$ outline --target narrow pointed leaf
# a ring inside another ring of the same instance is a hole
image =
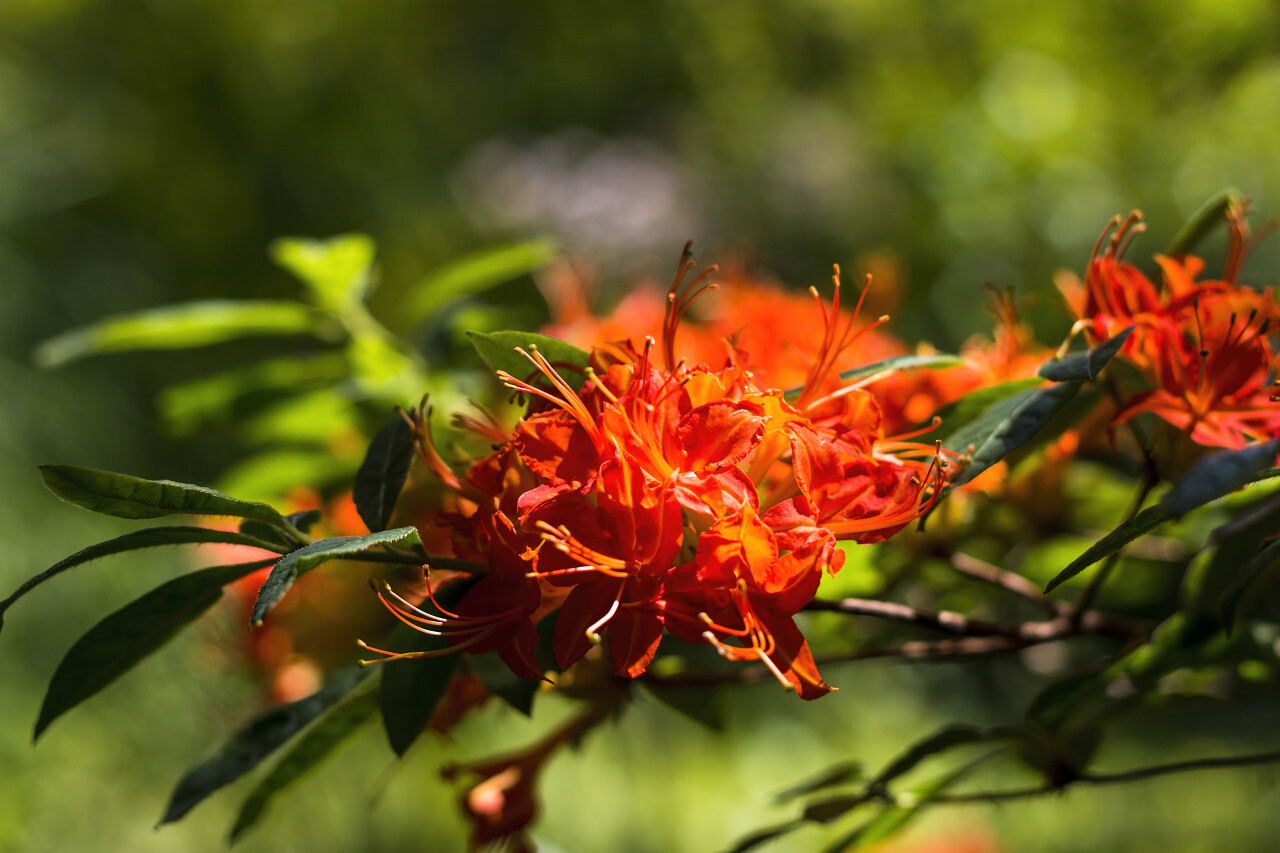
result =
[[[416,323],[450,302],[471,295],[537,270],[552,261],[561,251],[554,240],[541,239],[487,250],[466,256],[433,273],[415,286],[408,310],[409,318]]]
[[[467,660],[471,671],[484,685],[489,691],[525,716],[531,716],[535,696],[540,688],[540,682],[520,677],[514,674],[496,652],[488,652],[483,654],[468,656]]]
[[[181,629],[207,610],[220,599],[224,586],[270,564],[270,560],[210,568],[180,577],[161,585],[102,620],[76,642],[60,663],[52,678],[38,717],[33,736],[36,740],[55,719],[98,692],[168,641]]]
[[[417,529],[413,527],[403,527],[362,536],[337,537],[317,541],[281,557],[259,591],[252,614],[252,624],[260,624],[267,614],[282,598],[298,577],[326,561],[346,555],[354,554],[384,545],[399,543],[406,546],[422,546]]]
[[[941,408],[937,413],[941,421],[938,427],[927,434],[929,441],[942,440],[947,447],[951,436],[980,417],[990,408],[1001,401],[1020,393],[1042,386],[1045,381],[1037,377],[1013,380],[975,389],[963,397]]]
[[[857,783],[862,780],[864,774],[862,762],[849,760],[840,762],[829,767],[816,776],[799,783],[773,796],[773,802],[781,804],[828,788]]]
[[[553,338],[533,333],[510,331],[501,331],[490,333],[468,332],[468,336],[480,355],[493,371],[502,370],[518,378],[530,377],[537,372],[534,364],[514,350],[519,347],[527,351],[533,346],[557,369],[565,367],[583,369],[588,365],[588,354],[581,349]]]
[[[1215,228],[1223,224],[1225,214],[1233,207],[1241,206],[1245,201],[1244,195],[1238,189],[1228,188],[1221,191],[1204,203],[1175,236],[1164,253],[1171,256],[1179,256],[1187,254]]]
[[[1038,374],[1041,378],[1059,382],[1070,381],[1084,381],[1096,379],[1100,372],[1120,350],[1125,342],[1133,331],[1134,326],[1130,326],[1096,347],[1087,351],[1049,360],[1039,367]]]
[[[910,771],[927,758],[957,746],[979,743],[1006,736],[1004,732],[960,724],[945,727],[914,744],[885,767],[871,782],[871,787],[881,787]]]
[[[368,292],[375,248],[373,240],[364,234],[345,234],[326,240],[317,240],[301,238],[281,238],[270,244],[269,251],[275,262],[295,275],[311,290],[314,301],[321,307],[336,311],[361,302]]]
[[[1220,619],[1230,632],[1241,618],[1239,613],[1245,592],[1255,579],[1273,569],[1276,565],[1280,565],[1280,539],[1273,539],[1265,546],[1246,564],[1241,568],[1235,581],[1224,593],[1219,608]]]
[[[720,732],[724,730],[727,723],[726,713],[722,691],[708,687],[689,687],[665,685],[644,680],[643,685],[656,699],[680,714],[712,731]]]
[[[135,531],[110,540],[89,546],[63,560],[27,581],[8,598],[0,602],[0,628],[3,628],[3,616],[9,607],[32,589],[60,573],[90,561],[116,554],[165,545],[217,543],[249,546],[280,553],[285,549],[277,542],[241,533],[190,526],[171,526]]]
[[[388,647],[392,651],[443,652],[439,657],[390,661],[379,665],[382,675],[379,700],[384,728],[389,744],[396,754],[403,757],[424,729],[446,691],[462,652],[452,651],[442,637],[425,634],[402,624],[393,635]],[[435,599],[442,608],[452,609],[475,583],[470,579],[463,579],[449,584],[435,594]]]
[[[165,480],[154,481],[116,473],[65,465],[45,465],[40,467],[46,486],[59,497],[66,501],[98,513],[129,519],[153,518],[168,515],[228,516],[250,518],[270,524],[280,524],[283,520],[281,515],[267,504],[238,500],[209,488]]]
[[[354,502],[360,516],[370,531],[377,532],[386,528],[408,476],[414,455],[412,426],[398,412],[374,437],[363,462],[357,472],[353,489]]]
[[[1237,451],[1222,450],[1212,453],[1196,462],[1162,498],[1159,505],[1173,518],[1177,519],[1197,508],[1224,496],[1256,479],[1257,475],[1273,467],[1280,448],[1280,438],[1255,444]]]
[[[233,782],[257,766],[267,757],[358,687],[371,674],[366,670],[346,670],[335,675],[317,692],[301,699],[271,708],[257,716],[235,734],[210,758],[187,771],[175,787],[165,811],[158,825],[176,821],[216,791]]]
[[[1086,568],[1118,551],[1130,542],[1147,533],[1174,517],[1161,506],[1157,505],[1144,509],[1129,521],[1122,524],[1092,546],[1070,564],[1047,584],[1045,593],[1048,594]]]
[[[742,839],[725,853],[747,853],[775,840],[780,837],[804,826],[806,821],[802,819],[796,819],[779,825],[760,830]]]
[[[970,463],[952,482],[950,488],[969,482],[1000,461],[1011,452],[1030,442],[1043,427],[1068,405],[1079,390],[1080,383],[1070,382],[1021,392],[996,403],[974,421],[951,436],[943,445],[958,452],[966,452],[970,446],[975,447]]]
[[[229,837],[229,843],[234,843],[261,818],[271,801],[328,758],[373,718],[377,711],[377,692],[370,687],[356,692],[346,698],[302,734],[246,798],[242,804]]]
[[[107,319],[91,326],[70,331],[44,341],[35,349],[34,360],[43,367],[54,367],[88,355],[120,351],[185,349],[221,343],[248,336],[306,334],[316,329],[317,319],[314,310],[301,303],[289,301],[206,301],[149,310]]]

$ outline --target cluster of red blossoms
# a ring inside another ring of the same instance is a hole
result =
[[[416,604],[385,586],[379,596],[403,622],[446,638],[450,651],[497,652],[514,673],[535,680],[545,675],[535,659],[536,622],[558,610],[553,637],[556,663],[564,671],[602,642],[618,676],[637,677],[650,666],[664,634],[714,646],[726,659],[761,662],[786,687],[811,700],[832,690],[822,678],[793,616],[814,597],[823,571],[835,573],[845,560],[837,542],[879,543],[925,512],[941,491],[947,467],[935,446],[911,442],[912,434],[886,437],[876,396],[860,384],[840,379],[838,361],[876,324],[859,326],[856,313],[841,315],[839,272],[830,306],[814,293],[822,335],[801,386],[790,391],[759,384],[748,352],[727,338],[718,367],[675,358],[676,332],[691,302],[708,287],[704,274],[684,285],[692,264],[686,251],[669,292],[660,339],[595,346],[585,368],[553,364],[536,349],[520,350],[532,368],[524,378],[499,371],[503,384],[531,400],[530,410],[510,434],[474,423],[497,447],[460,475],[442,460],[421,417],[418,452],[454,496],[451,509],[435,517],[451,533],[453,556],[489,567],[456,605],[446,608],[433,591]]]
[[[1060,277],[1058,286],[1078,320],[1076,326],[1098,343],[1130,326],[1135,328],[1120,352],[1143,375],[1148,387],[1123,401],[1112,423],[1121,424],[1144,412],[1151,412],[1188,434],[1196,444],[1239,450],[1252,442],[1274,438],[1280,431],[1280,407],[1275,406],[1274,369],[1277,352],[1272,331],[1278,310],[1270,289],[1261,291],[1236,283],[1246,255],[1268,228],[1251,235],[1242,205],[1234,205],[1227,211],[1229,242],[1221,279],[1197,280],[1204,268],[1202,259],[1189,255],[1156,257],[1163,279],[1158,285],[1121,257],[1135,235],[1143,229],[1139,212],[1112,221],[1097,244],[1083,284],[1073,276]]]

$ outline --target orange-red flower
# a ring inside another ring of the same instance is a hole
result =
[[[643,675],[658,651],[664,632],[713,645],[727,659],[759,662],[806,700],[828,692],[793,616],[813,598],[823,571],[837,571],[844,560],[836,541],[879,542],[922,513],[940,490],[943,466],[932,448],[884,438],[875,394],[840,379],[839,368],[874,328],[841,311],[839,278],[829,307],[813,293],[822,335],[794,394],[763,383],[753,355],[734,341],[724,341],[714,363],[690,362],[675,355],[681,320],[695,297],[709,288],[704,275],[683,283],[691,265],[686,254],[670,288],[659,341],[602,343],[593,348],[582,380],[557,369],[535,350],[519,350],[542,378],[536,382],[499,371],[504,385],[538,403],[497,451],[458,477],[443,463],[424,428],[419,441],[422,456],[457,497],[459,510],[439,517],[453,532],[455,556],[489,565],[490,571],[448,611],[434,597],[417,607],[386,590],[382,598],[404,621],[448,639],[455,649],[474,652],[495,648],[516,674],[536,678],[534,621],[558,609],[553,642],[557,664],[565,670],[602,642],[617,675]]]

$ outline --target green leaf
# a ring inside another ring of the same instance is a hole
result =
[[[883,769],[870,783],[870,787],[880,788],[913,769],[920,763],[931,756],[958,746],[984,742],[1008,736],[1005,730],[994,730],[959,724],[944,727],[912,745]]]
[[[1220,618],[1229,631],[1234,627],[1240,616],[1239,612],[1245,592],[1255,579],[1271,570],[1280,563],[1280,539],[1273,539],[1239,570],[1238,577],[1223,595],[1219,608]]]
[[[386,528],[409,473],[414,455],[413,428],[403,415],[398,412],[373,438],[364,460],[357,472],[353,489],[353,497],[358,513],[370,531],[377,532]]]
[[[870,381],[893,372],[912,369],[948,367],[964,364],[964,360],[956,355],[941,353],[932,354],[910,354],[892,357],[845,371],[838,375],[845,384],[860,380]],[[804,391],[801,386],[784,391],[784,399],[794,400]]]
[[[944,443],[944,447],[962,453],[974,447],[970,462],[948,486],[948,490],[972,480],[1015,450],[1030,442],[1043,427],[1068,405],[1079,390],[1081,384],[1072,382],[1019,392],[992,405],[982,415],[955,433]]]
[[[283,524],[282,516],[267,504],[239,500],[205,487],[164,480],[154,481],[116,473],[65,465],[45,465],[40,467],[45,484],[56,495],[66,501],[98,513],[129,519],[153,518],[171,514],[249,518],[273,525]]]
[[[461,653],[452,649],[443,637],[422,633],[402,624],[393,636],[388,649],[440,653],[436,657],[402,660],[392,660],[378,665],[383,669],[379,700],[384,728],[390,746],[397,755],[403,757],[421,733],[447,690]],[[474,579],[463,579],[449,584],[434,594],[436,602],[445,609],[452,609],[474,585]]]
[[[918,816],[930,801],[969,773],[976,766],[976,762],[961,767],[920,786],[910,793],[911,805],[888,805],[868,822],[824,849],[824,853],[836,853],[840,851],[863,849],[886,840],[898,832]]]
[[[1173,518],[1161,505],[1147,507],[1133,518],[1113,530],[1078,557],[1048,583],[1045,590],[1046,595],[1091,565],[1118,551],[1127,544]]]
[[[471,671],[484,685],[489,691],[525,716],[531,716],[535,697],[540,688],[541,682],[520,677],[513,673],[507,665],[496,652],[491,651],[481,654],[467,656],[467,661]]]
[[[774,840],[805,825],[806,821],[802,819],[795,819],[782,824],[758,831],[744,838],[725,853],[746,853]]]
[[[36,723],[33,738],[37,739],[55,719],[98,692],[164,644],[182,628],[207,610],[221,598],[222,587],[270,564],[270,560],[210,568],[180,577],[161,585],[102,620],[76,642],[61,661],[52,678]]]
[[[564,368],[584,370],[588,363],[588,354],[574,346],[549,337],[532,333],[509,331],[501,331],[492,333],[468,332],[468,336],[480,355],[493,371],[502,370],[517,378],[525,378],[537,374],[537,370],[529,360],[515,351],[517,346],[529,352],[534,347],[558,370]]]
[[[341,355],[331,353],[307,358],[288,357],[265,361],[170,386],[160,392],[157,402],[160,413],[168,428],[180,435],[187,435],[215,418],[234,421],[266,402],[278,402],[280,397],[336,384],[347,377],[347,362]]]
[[[727,722],[726,711],[722,691],[708,687],[698,687],[674,686],[648,681],[642,681],[643,686],[660,702],[688,718],[712,731],[720,732],[724,730]]]
[[[357,688],[369,675],[368,670],[356,669],[337,673],[316,693],[301,699],[271,708],[258,715],[236,733],[210,758],[189,770],[177,784],[158,826],[178,820],[210,795],[236,780],[260,764],[264,759]]]
[[[1106,341],[1084,353],[1071,354],[1065,357],[1052,359],[1041,365],[1037,372],[1040,377],[1057,382],[1093,380],[1120,350],[1135,327],[1131,325]]]
[[[248,336],[261,335],[295,335],[312,333],[318,328],[314,310],[301,303],[289,301],[205,301],[144,311],[107,319],[91,326],[62,333],[39,344],[34,353],[35,362],[44,367],[54,367],[88,355],[119,351],[184,349],[221,343]]]
[[[449,302],[468,296],[534,271],[546,265],[560,253],[560,246],[548,238],[486,250],[465,256],[434,272],[416,285],[409,303],[408,314],[412,322],[421,321]]]
[[[948,441],[957,431],[975,421],[987,410],[999,402],[1022,392],[1042,386],[1045,381],[1037,377],[1013,380],[976,389],[940,409],[937,414],[941,421],[938,427],[927,434],[929,440],[941,440],[949,447]]]
[[[1245,203],[1245,197],[1238,189],[1227,188],[1210,198],[1191,218],[1174,237],[1164,254],[1176,257],[1190,253],[1195,246],[1208,235],[1211,230],[1222,225],[1226,213],[1233,207],[1239,207]]]
[[[402,527],[391,530],[375,532],[364,536],[348,536],[319,540],[281,557],[259,591],[252,614],[252,624],[261,624],[266,615],[282,598],[298,577],[326,561],[345,555],[354,554],[384,545],[401,542],[409,546],[422,547],[417,529],[413,527]]]
[[[377,713],[376,691],[367,688],[349,696],[305,732],[244,800],[230,834],[229,843],[234,843],[259,820],[272,800],[309,772],[317,767],[347,741]]]
[[[773,802],[780,804],[832,787],[857,783],[864,778],[863,764],[859,761],[846,760],[833,765],[816,776],[795,785],[773,796]]]
[[[1174,485],[1162,498],[1159,505],[1172,518],[1176,519],[1243,486],[1255,481],[1258,474],[1274,466],[1277,454],[1280,450],[1280,438],[1252,445],[1237,451],[1223,450],[1212,453],[1198,460]]]
[[[276,541],[239,533],[192,526],[171,526],[135,531],[110,540],[89,546],[63,560],[27,581],[7,599],[0,601],[0,628],[3,628],[3,615],[10,606],[36,586],[65,571],[87,562],[115,554],[165,545],[216,543],[250,546],[280,553],[286,550]]]
[[[326,240],[317,240],[293,237],[276,239],[269,247],[269,253],[275,262],[301,280],[311,291],[313,300],[321,307],[339,313],[349,306],[361,303],[369,290],[375,249],[374,241],[365,234],[345,234]]]

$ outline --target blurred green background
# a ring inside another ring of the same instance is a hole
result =
[[[648,4],[452,2],[7,0],[0,7],[0,469],[1,593],[85,544],[128,530],[60,504],[40,487],[36,463],[61,462],[208,483],[246,451],[225,429],[180,436],[158,429],[152,399],[166,384],[263,355],[261,341],[167,356],[111,355],[41,372],[30,357],[39,340],[114,313],[205,297],[293,297],[298,284],[267,259],[275,237],[365,231],[377,241],[381,274],[371,311],[434,359],[456,357],[447,335],[486,301],[508,322],[539,323],[539,300],[528,278],[450,307],[450,318],[411,323],[402,308],[420,282],[459,256],[496,245],[545,236],[587,259],[611,287],[668,274],[686,238],[704,262],[738,260],[799,287],[824,282],[831,267],[896,269],[905,289],[892,329],[948,347],[989,326],[980,295],[984,282],[1045,294],[1030,310],[1039,327],[1059,335],[1067,325],[1049,287],[1056,268],[1081,268],[1108,217],[1140,206],[1152,225],[1131,257],[1149,259],[1206,198],[1228,184],[1241,189],[1265,218],[1280,211],[1280,7],[1263,0],[1145,0],[1120,4],[657,0]],[[89,566],[42,589],[10,613],[0,644],[0,850],[216,850],[233,814],[235,795],[218,797],[177,826],[151,831],[176,776],[245,718],[254,688],[194,639],[179,643],[59,723],[33,751],[28,738],[48,676],[75,636],[105,613],[174,574],[176,557],[150,554]],[[650,701],[552,766],[540,839],[547,850],[714,850],[791,812],[767,807],[767,795],[846,754],[881,761],[944,718],[986,719],[1003,708],[998,664],[939,670],[866,665],[829,674],[842,692],[809,708],[757,688],[735,695],[728,734],[712,737]],[[994,833],[1002,850],[1207,850],[1266,849],[1277,797],[1266,773],[1214,774],[1071,794],[1003,809],[938,812],[916,835]],[[462,843],[453,794],[434,780],[438,764],[521,743],[565,709],[548,702],[532,725],[495,710],[461,730],[455,745],[422,746],[398,769],[373,731],[284,801],[242,849],[443,850]],[[1280,251],[1273,239],[1251,259],[1247,279],[1270,283]],[[1164,744],[1146,732],[1164,758],[1195,751],[1196,743]],[[803,832],[776,849],[811,850],[819,833]],[[1275,718],[1266,708],[1237,722],[1247,728]]]

